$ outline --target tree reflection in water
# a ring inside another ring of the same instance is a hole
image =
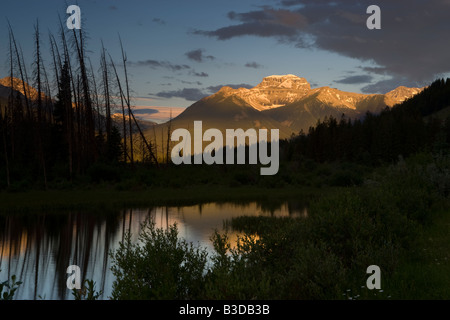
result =
[[[246,203],[211,203],[192,206],[168,207],[157,207],[141,209],[126,209],[113,211],[97,210],[58,212],[9,214],[0,216],[0,282],[8,279],[15,274],[23,283],[16,292],[15,299],[28,300],[44,299],[51,300],[62,300],[73,299],[72,292],[65,287],[68,276],[65,271],[69,265],[78,265],[81,270],[81,280],[90,279],[96,281],[96,290],[104,292],[99,299],[108,299],[112,289],[113,277],[110,271],[110,250],[115,250],[127,231],[131,232],[133,241],[136,241],[142,223],[147,219],[153,219],[157,227],[164,228],[176,223],[181,237],[212,249],[209,238],[215,229],[222,229],[224,220],[243,215],[267,215],[271,216],[306,215],[306,208],[298,201],[291,201],[282,203],[268,205],[254,202]]]

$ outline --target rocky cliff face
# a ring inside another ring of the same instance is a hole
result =
[[[263,79],[262,82],[255,87],[251,89],[242,88],[234,89],[227,87],[218,92],[227,96],[233,95],[238,97],[254,108],[260,111],[283,106],[296,101],[305,96],[311,89],[310,85],[304,78],[300,78],[294,75],[277,76],[269,76]]]
[[[13,86],[15,91],[17,91],[23,96],[25,96],[25,89],[26,91],[27,97],[32,100],[36,100],[38,96],[38,91],[27,83],[25,81],[25,88],[22,81],[23,80],[21,80],[17,78],[13,78],[12,85]],[[2,79],[0,79],[0,85],[8,89],[5,91],[9,95],[10,90],[11,86],[11,79],[10,77],[6,77]],[[41,94],[42,99],[45,99],[45,95],[42,91]]]
[[[385,100],[387,105],[390,106],[400,103],[423,91],[424,88],[410,88],[402,86],[399,87],[385,94]]]
[[[224,87],[212,97],[222,96],[224,98],[232,96],[238,98],[255,109],[261,111],[268,110],[294,104],[309,103],[313,99],[330,107],[345,108],[364,111],[367,105],[367,110],[374,110],[379,107],[370,106],[372,101],[376,101],[384,106],[392,106],[405,100],[421,92],[422,88],[413,88],[399,87],[384,95],[376,94],[362,94],[342,91],[334,88],[324,87],[313,89],[305,78],[301,78],[291,74],[286,75],[276,75],[265,77],[262,82],[253,88],[249,89],[244,88],[234,89],[230,87]]]

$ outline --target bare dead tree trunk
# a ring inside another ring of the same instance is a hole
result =
[[[170,163],[169,162],[170,144],[171,138],[171,134],[172,116],[172,109],[170,109],[170,117],[168,127],[167,138],[166,155],[166,164]]]
[[[130,108],[129,110],[132,117],[140,134],[140,135],[144,142],[149,152],[151,158],[157,166],[159,166],[158,161],[152,148],[151,143],[148,142],[139,125],[133,113]],[[118,76],[116,68],[111,56],[110,55],[110,60],[117,79],[118,79]],[[121,97],[124,97],[124,94],[119,80],[119,88]],[[129,101],[127,101],[128,106],[129,105]]]
[[[101,122],[100,111],[100,106],[99,97],[97,89],[97,85],[91,60],[89,59],[88,58],[89,62],[92,76],[92,81],[94,92],[93,94],[94,96],[96,106],[95,109],[94,124],[95,122],[95,118],[97,121],[97,127],[100,134],[102,134],[103,131]]]
[[[162,162],[164,163],[166,162],[165,158],[164,143],[164,126],[161,126],[161,146],[162,158]]]
[[[110,55],[111,64],[114,70],[116,78],[116,81],[119,88],[121,103],[122,110],[123,128],[123,141],[124,151],[123,149],[124,155],[124,161],[126,162],[129,157],[128,155],[127,148],[127,133],[125,113],[124,102],[124,97],[120,80],[114,63]]]
[[[35,72],[37,88],[37,127],[37,136],[39,147],[39,155],[44,177],[44,182],[45,188],[47,191],[47,176],[45,158],[43,144],[43,131],[42,108],[43,108],[42,103],[41,75],[41,63],[40,44],[39,25],[37,21],[35,28],[35,68]]]
[[[45,67],[45,65],[44,64],[42,68],[45,81],[45,94],[44,92],[45,99],[44,103],[45,107],[45,112],[47,119],[48,122],[52,124],[54,123],[53,114],[53,103],[51,95],[51,91],[49,81]]]
[[[124,97],[121,93],[120,95],[122,112],[123,126],[123,137],[124,159],[125,163],[127,160],[125,159],[129,158],[129,156],[127,150],[127,137],[126,118],[124,104]],[[121,90],[120,80],[117,76],[118,87],[119,86],[121,92]]]
[[[80,78],[78,74],[77,77],[77,90],[75,95],[77,96],[78,103],[76,107],[77,135],[77,148],[78,146],[77,154],[79,169],[78,167],[79,174],[83,168],[84,172],[84,169],[85,163],[84,158],[82,155],[85,153],[83,141],[82,122],[82,105],[80,101],[81,99]]]
[[[7,144],[6,133],[6,124],[7,120],[6,111],[5,113],[5,117],[3,120],[1,114],[0,115],[0,121],[4,122],[4,124],[2,126],[2,132],[4,148],[4,152],[6,169],[6,177],[8,189],[10,186],[10,178],[9,161]]]
[[[101,66],[103,78],[103,86],[105,99],[106,127],[106,132],[107,140],[109,143],[111,136],[111,131],[112,127],[111,122],[111,107],[110,103],[109,82],[109,77],[106,59],[105,49],[102,41],[102,43]]]
[[[59,85],[60,81],[59,76],[61,72],[62,68],[62,64],[59,52],[59,50],[53,35],[49,33],[49,37],[50,47],[53,63],[53,70],[58,88],[58,92],[59,90]]]
[[[134,164],[133,135],[131,116],[130,95],[128,76],[126,63],[127,59],[126,55],[124,51],[123,46],[121,39],[119,34],[119,39],[121,48],[123,64],[124,69],[125,79],[127,97],[128,115],[129,128],[130,148],[130,160],[132,165]]]
[[[73,30],[74,43],[77,51],[81,77],[82,90],[83,90],[85,121],[87,129],[86,131],[87,137],[86,146],[87,152],[86,156],[89,164],[98,157],[98,151],[95,138],[92,103],[90,94],[88,77],[87,74],[87,70],[85,62],[84,49],[84,39],[82,29],[79,30],[79,41],[77,35],[75,28]]]
[[[14,70],[12,41],[11,34],[9,36],[9,48],[10,70],[10,91],[8,103],[8,108],[6,114],[10,119],[10,123],[11,131],[10,129],[11,140],[10,138],[11,144],[11,153],[13,161],[15,157],[15,123],[14,100],[14,86],[15,88],[14,79],[14,74],[13,70]],[[7,169],[9,173],[9,168],[7,168]],[[7,179],[9,180],[9,174]],[[6,149],[6,143],[5,146]],[[9,181],[8,185],[9,187]]]
[[[23,54],[22,48],[19,46],[20,51],[20,55],[22,62],[23,67],[23,71],[25,78],[22,80],[23,84],[23,89],[25,97],[27,108],[29,112],[29,119],[33,121],[34,116],[34,112],[31,108],[31,94],[27,93],[28,89],[28,85],[30,82],[28,76],[27,70]]]
[[[9,32],[13,46],[14,46],[17,64],[21,78],[24,94],[27,113],[28,118],[31,119],[32,117],[29,101],[26,88],[25,78],[24,71],[22,67],[22,64],[20,54],[18,48],[11,25],[10,24],[8,20]]]
[[[157,138],[155,126],[153,126],[153,134],[155,138],[154,149],[154,151],[157,158],[158,156],[158,151],[157,142]]]
[[[67,122],[69,138],[69,168],[70,180],[73,181],[74,153],[76,154],[77,164],[77,171],[79,174],[81,169],[80,164],[80,143],[76,140],[77,136],[75,133],[74,121],[75,122],[73,109],[72,102],[67,107],[66,113],[67,117]],[[60,25],[60,34],[62,42],[64,54],[64,63],[66,63],[69,71],[70,81],[72,88],[73,96],[74,100],[75,110],[78,111],[79,105],[77,94],[74,75],[73,74],[72,66],[64,29],[61,19],[59,19]],[[60,61],[60,66],[62,69],[62,65]]]

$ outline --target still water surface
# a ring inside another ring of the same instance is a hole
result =
[[[127,231],[131,232],[133,241],[136,241],[142,222],[152,218],[157,227],[165,228],[176,223],[179,231],[179,236],[195,244],[199,244],[212,252],[211,236],[215,229],[222,230],[224,220],[240,216],[306,216],[306,208],[297,201],[287,201],[282,203],[269,205],[256,202],[242,203],[211,203],[192,206],[139,208],[131,208],[108,212],[73,211],[53,213],[9,215],[0,217],[0,281],[4,281],[14,275],[23,283],[16,292],[15,299],[26,300],[70,300],[74,298],[66,286],[67,277],[66,270],[69,265],[78,265],[81,269],[83,279],[93,279],[96,283],[96,291],[104,291],[100,299],[108,299],[111,294],[114,277],[110,270],[111,264],[110,251],[116,249]],[[232,242],[236,239],[237,234],[229,233]]]

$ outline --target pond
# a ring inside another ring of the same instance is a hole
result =
[[[225,220],[240,216],[307,216],[306,206],[297,201],[287,201],[269,205],[257,202],[237,203],[209,203],[192,206],[137,208],[130,208],[107,212],[100,210],[75,211],[34,214],[13,214],[0,216],[0,281],[4,281],[15,275],[23,283],[16,292],[15,300],[73,300],[72,292],[67,289],[66,283],[69,276],[66,272],[68,266],[75,265],[80,267],[82,280],[91,279],[96,282],[96,291],[104,291],[99,299],[107,299],[111,295],[114,276],[110,270],[111,260],[109,253],[117,248],[127,231],[131,232],[133,241],[136,241],[142,222],[152,218],[158,228],[165,228],[176,223],[179,231],[179,236],[212,252],[211,236],[215,229],[221,231]],[[236,241],[237,233],[229,233],[231,241]]]

